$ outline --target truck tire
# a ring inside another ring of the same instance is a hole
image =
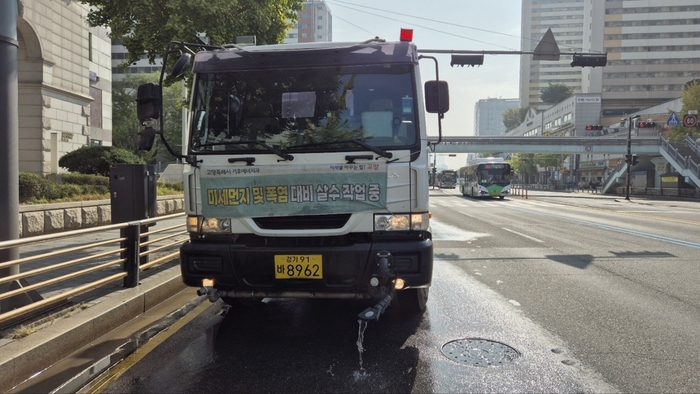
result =
[[[429,288],[416,288],[414,289],[409,289],[398,291],[396,293],[396,303],[402,315],[413,315],[421,313],[425,311],[429,293]]]

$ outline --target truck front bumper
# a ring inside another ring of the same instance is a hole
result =
[[[433,261],[433,247],[429,232],[426,237],[407,239],[376,239],[363,242],[345,243],[341,245],[309,246],[302,240],[299,246],[252,246],[243,244],[207,241],[195,239],[180,246],[182,279],[187,286],[201,287],[203,279],[212,279],[216,289],[241,297],[247,294],[259,297],[331,297],[342,298],[370,296],[378,280],[382,286],[386,272],[380,272],[380,257],[388,255],[389,279],[401,278],[405,288],[429,287],[432,279]],[[321,255],[322,265],[322,275],[319,279],[275,278],[275,256]]]

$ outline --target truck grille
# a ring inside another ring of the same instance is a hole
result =
[[[289,229],[293,230],[310,229],[333,229],[342,228],[350,218],[351,214],[334,214],[332,215],[291,216],[283,217],[263,217],[253,219],[257,226],[263,229],[284,230]]]

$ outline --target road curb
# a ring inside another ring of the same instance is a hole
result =
[[[104,335],[115,328],[140,315],[186,288],[181,279],[180,266],[176,265],[142,280],[137,288],[119,290],[92,302],[88,308],[66,317],[59,318],[50,325],[24,338],[10,342],[0,347],[0,392],[6,392],[59,361],[76,350]]]

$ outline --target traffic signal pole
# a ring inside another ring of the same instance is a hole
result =
[[[630,192],[631,170],[632,165],[631,142],[631,136],[632,124],[633,120],[638,118],[641,116],[638,115],[628,118],[628,125],[627,148],[626,161],[627,165],[626,172],[626,179],[625,183],[626,185],[625,200],[630,201]]]
[[[533,55],[533,60],[539,60],[556,61],[560,60],[560,55],[572,55],[571,67],[604,67],[607,63],[607,53],[567,52],[561,52],[550,28],[548,29],[534,51],[522,51],[478,50],[456,50],[434,49],[418,49],[417,53],[448,54],[453,55],[450,66],[478,66],[483,65],[484,59],[484,55]]]

